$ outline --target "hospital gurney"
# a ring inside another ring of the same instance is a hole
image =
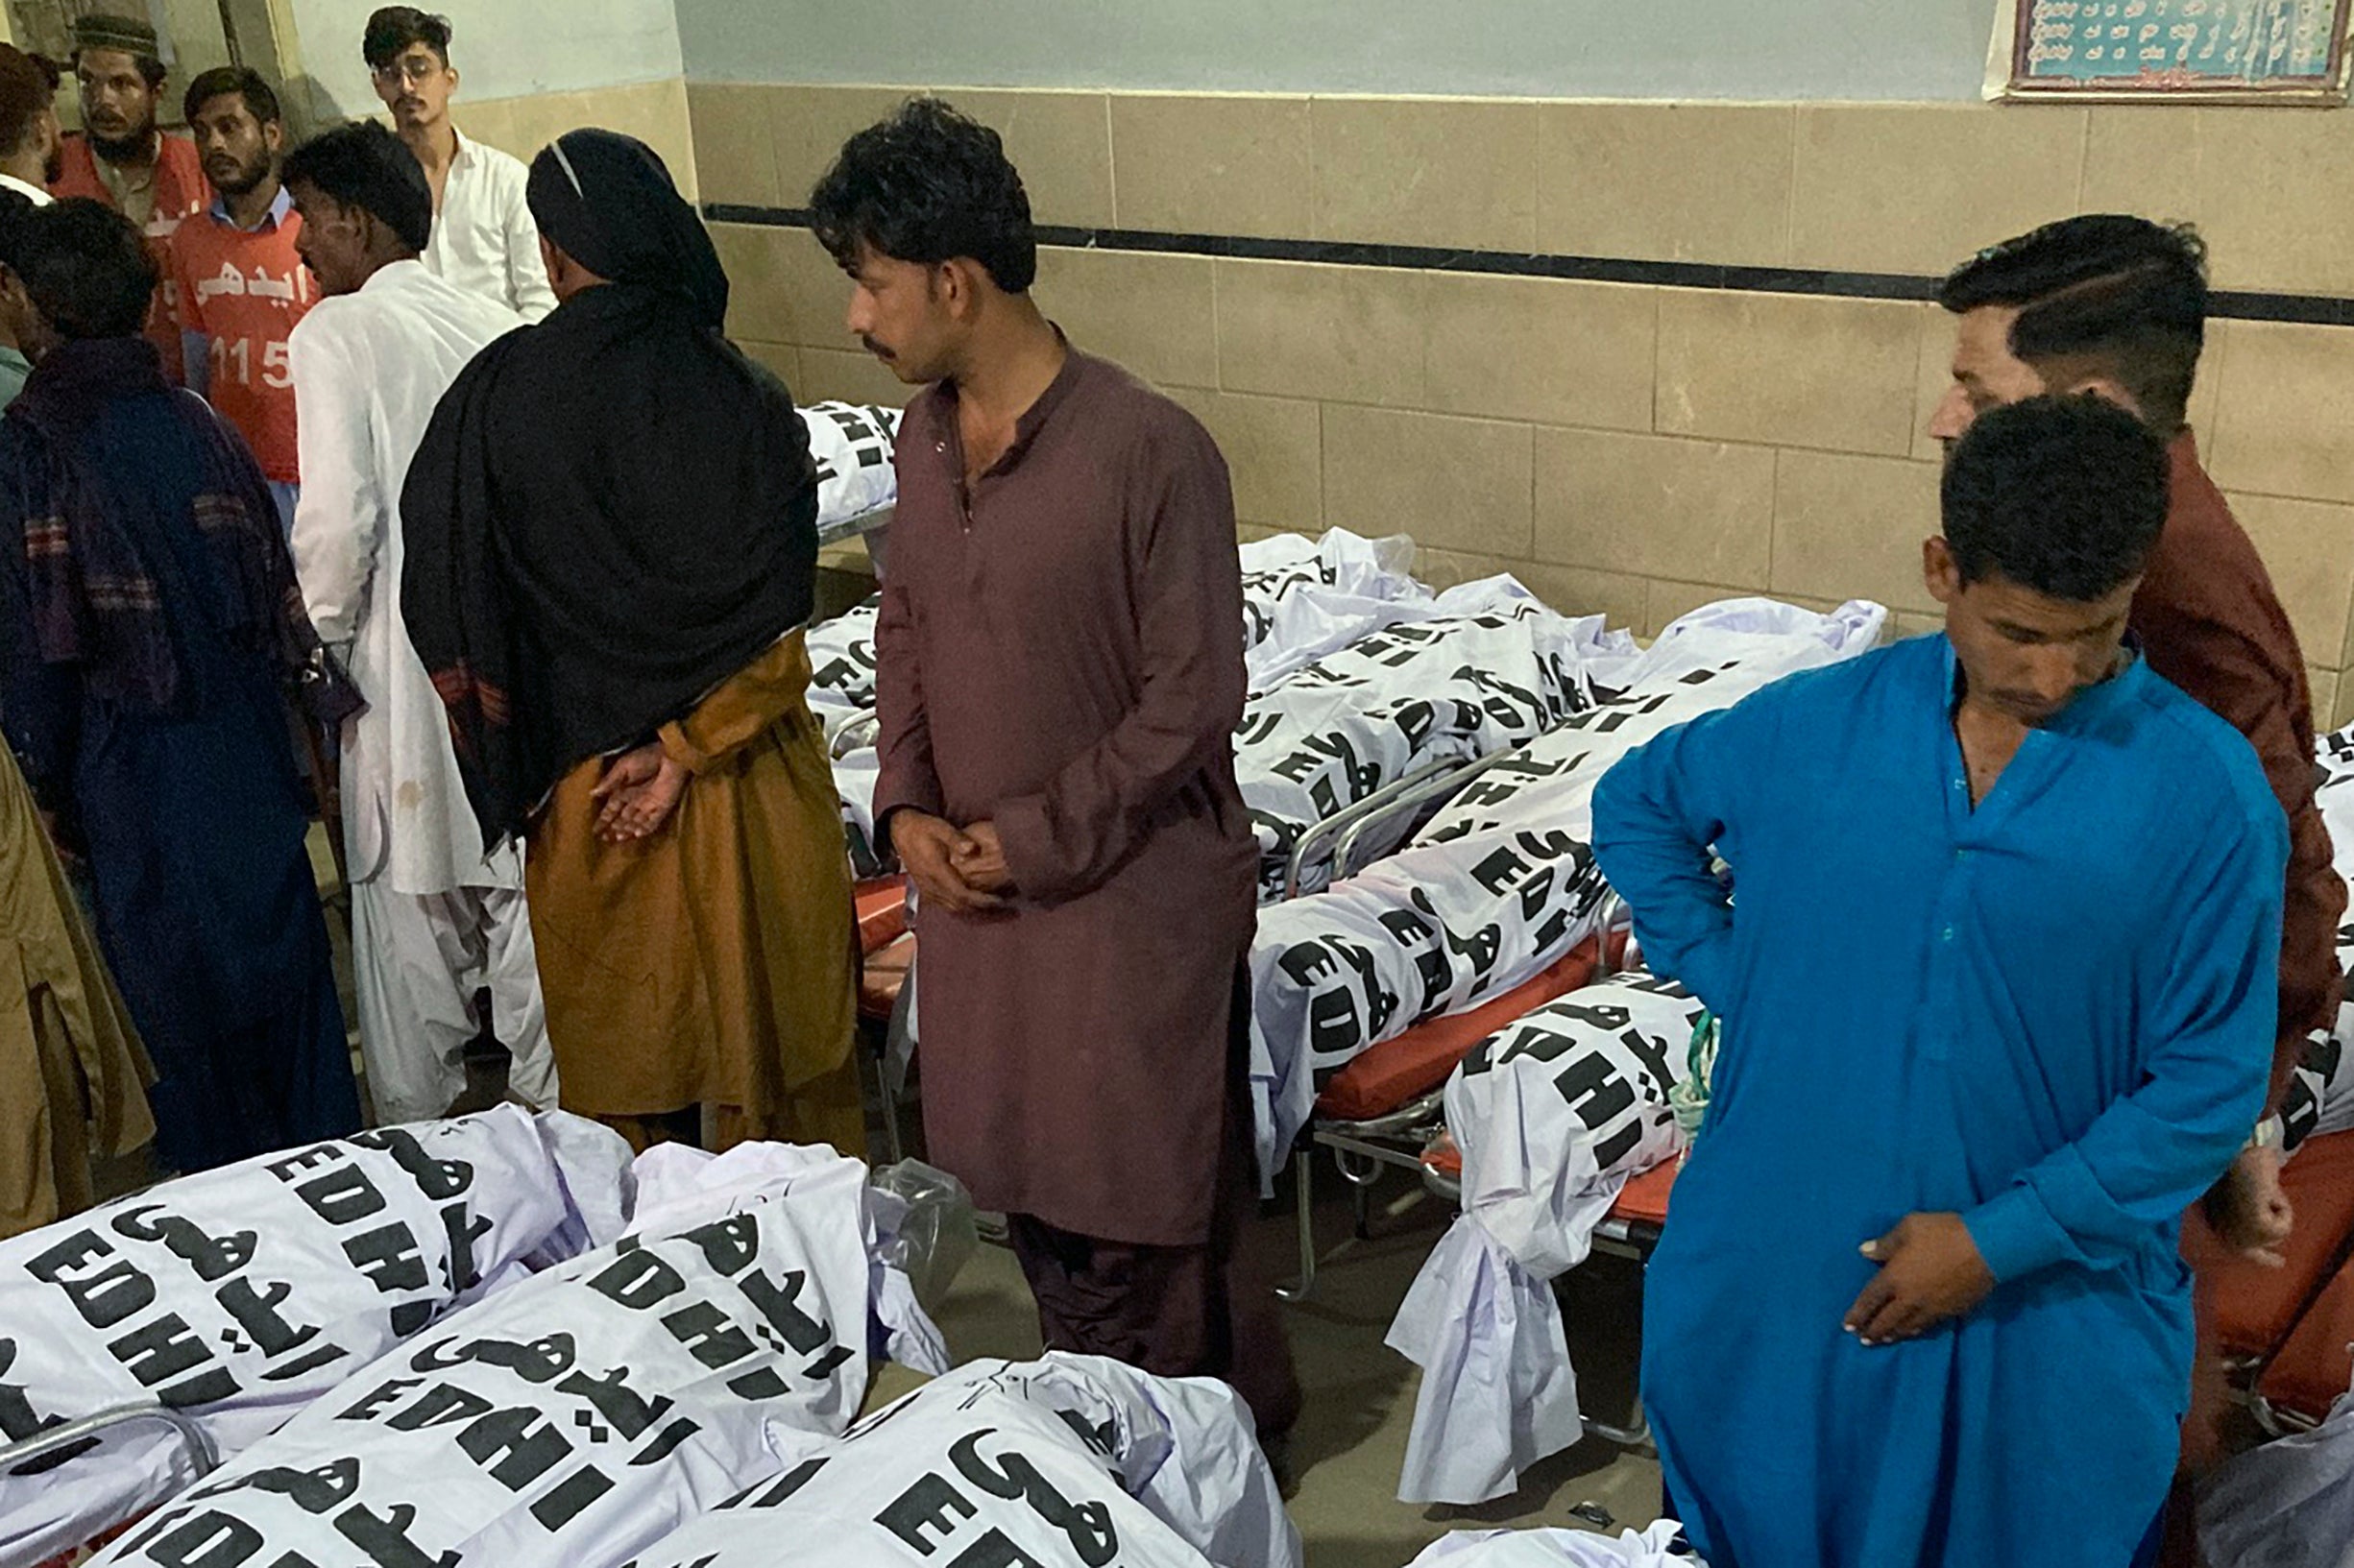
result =
[[[1422,1183],[1433,1195],[1467,1214],[1465,1140],[1495,1147],[1484,1166],[1489,1191],[1478,1210],[1487,1227],[1549,1281],[1582,1262],[1581,1244],[1646,1265],[1663,1231],[1669,1198],[1687,1143],[1673,1111],[1677,1088],[1690,1073],[1694,1048],[1684,1041],[1705,1013],[1685,989],[1622,962],[1611,976],[1536,1010],[1482,1045],[1450,1080],[1462,1131],[1442,1124],[1420,1153]],[[1585,1418],[1584,1428],[1628,1448],[1648,1441],[1638,1406],[1635,1426],[1622,1430]],[[1590,1194],[1607,1196],[1608,1205],[1595,1219]],[[1614,895],[1613,926],[1625,911]]]
[[[1456,785],[1402,848],[1368,868],[1349,867],[1328,889],[1263,908],[1250,954],[1252,1095],[1263,1194],[1314,1116],[1318,1082],[1376,1045],[1425,1022],[1472,1007],[1533,978],[1590,938],[1604,893],[1590,847],[1592,788],[1618,759],[1677,723],[1730,705],[1781,676],[1856,657],[1877,641],[1887,614],[1880,606],[1851,603],[1829,616],[1761,599],[1710,605],[1680,621],[1606,684],[1617,692],[1521,747],[1490,760]]]
[[[1444,1127],[1444,1084],[1472,1049],[1515,1021],[1612,973],[1624,955],[1629,935],[1623,905],[1613,898],[1595,918],[1595,933],[1514,989],[1467,1012],[1434,1018],[1367,1050],[1331,1076],[1318,1094],[1311,1119],[1299,1141],[1308,1157],[1298,1161],[1295,1183],[1299,1256],[1299,1277],[1277,1293],[1292,1303],[1305,1300],[1313,1289],[1321,1258],[1313,1218],[1313,1151],[1330,1149],[1337,1171],[1351,1190],[1357,1235],[1367,1235],[1371,1192],[1386,1168],[1422,1174],[1425,1151]],[[1391,806],[1411,805],[1413,791],[1399,790]]]
[[[1322,887],[1331,877],[1328,857],[1298,852],[1307,831],[1437,762],[1461,762],[1509,752],[1595,701],[1598,669],[1614,671],[1632,662],[1637,650],[1628,633],[1606,631],[1603,616],[1567,617],[1549,609],[1508,574],[1458,586],[1302,666],[1270,688],[1252,690],[1234,735],[1235,777],[1260,844],[1260,902]],[[1397,821],[1374,853],[1393,847],[1407,826]]]
[[[1632,1180],[1673,1166],[1687,1145],[1675,1104],[1703,1008],[1685,987],[1636,970],[1625,970],[1545,1002],[1478,1042],[1452,1071],[1441,1099],[1449,1135],[1431,1140],[1420,1155],[1425,1185],[1455,1198],[1459,1212],[1404,1293],[1384,1342],[1422,1369],[1397,1495],[1406,1503],[1481,1504],[1514,1492],[1528,1467],[1580,1440],[1590,1429],[1628,1446],[1642,1441],[1641,1423],[1625,1432],[1590,1422],[1583,1408],[1556,1281],[1589,1259],[1602,1231],[1633,1242],[1639,1218],[1656,1233],[1656,1208],[1620,1207]]]

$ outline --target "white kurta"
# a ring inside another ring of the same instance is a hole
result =
[[[535,323],[553,311],[557,302],[540,252],[538,229],[527,208],[527,167],[513,156],[457,133],[457,154],[449,171],[427,246],[421,258],[426,270],[463,289],[500,302]]]
[[[489,860],[457,767],[446,711],[400,620],[399,594],[402,559],[399,500],[409,464],[441,395],[481,348],[522,323],[515,312],[404,261],[385,267],[357,293],[321,301],[296,327],[289,340],[303,482],[292,539],[298,573],[313,626],[328,645],[348,649],[348,666],[369,707],[345,726],[343,788],[350,875],[354,884],[385,879],[393,892],[416,896],[445,894],[462,887],[520,888],[520,858],[509,852]]]
[[[342,650],[368,708],[344,725],[342,743],[346,846],[352,881],[355,991],[368,1086],[377,1116],[393,1122],[441,1116],[465,1088],[464,1050],[477,1030],[476,993],[491,991],[495,1032],[513,1053],[509,1089],[541,1109],[554,1105],[559,1088],[546,1026],[518,848],[487,854],[456,763],[446,711],[405,630],[398,601],[402,561],[400,497],[410,461],[443,392],[482,347],[522,322],[492,299],[458,288],[410,260],[383,269],[355,294],[321,302],[290,336],[303,484],[292,543],[308,610],[322,638]]]

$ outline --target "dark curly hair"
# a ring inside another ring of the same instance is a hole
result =
[[[65,199],[24,215],[12,237],[14,254],[12,263],[42,319],[62,338],[73,340],[134,337],[141,331],[158,280],[155,265],[137,228],[114,209],[89,199]]]
[[[409,249],[422,253],[429,243],[434,217],[430,185],[413,152],[378,121],[362,120],[322,132],[298,147],[285,157],[280,178],[288,187],[306,183],[344,206],[367,211],[386,225]]]
[[[412,46],[421,43],[432,50],[446,67],[449,63],[452,28],[449,18],[407,6],[388,6],[374,12],[365,25],[362,43],[362,58],[372,70],[381,70]]]
[[[283,117],[279,100],[266,79],[250,67],[224,65],[201,73],[190,84],[183,100],[183,117],[192,123],[214,98],[233,95],[241,97],[257,125],[282,123]]]
[[[852,136],[810,198],[813,229],[844,270],[854,269],[862,246],[894,259],[930,265],[966,256],[980,264],[1002,291],[1018,294],[1030,289],[1036,275],[1036,243],[1029,199],[1019,175],[1005,155],[1001,135],[934,96],[908,101],[889,118]]]
[[[2170,502],[2170,464],[2165,443],[2126,410],[2091,395],[2034,398],[1980,415],[1954,448],[1941,481],[1944,534],[1965,585],[1999,577],[2048,597],[2089,604],[2110,594],[2143,571],[2162,531]]]
[[[1992,304],[2022,311],[2010,332],[2010,352],[2037,370],[2073,361],[2112,378],[2131,394],[2153,429],[2170,436],[2183,424],[2203,346],[2208,302],[2205,243],[2191,226],[2168,226],[2131,215],[2089,214],[2060,220],[1981,253],[1946,278],[1939,302],[1955,315]]]

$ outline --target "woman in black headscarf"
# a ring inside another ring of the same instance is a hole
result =
[[[612,132],[570,132],[536,158],[527,189],[560,309],[492,346],[461,375],[438,409],[405,484],[403,611],[414,642],[449,708],[469,792],[488,843],[523,835],[531,915],[564,1106],[611,1122],[641,1146],[682,1132],[698,1105],[716,1147],[749,1137],[826,1142],[862,1153],[863,1122],[851,1047],[854,1008],[847,856],[821,733],[803,701],[810,669],[801,633],[813,604],[817,490],[805,429],[784,386],[722,337],[728,283],[707,233],[651,149]]]

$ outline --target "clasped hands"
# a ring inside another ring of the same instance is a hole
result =
[[[982,821],[960,830],[941,817],[904,808],[889,818],[889,840],[925,904],[961,914],[986,913],[1003,908],[1014,889],[999,832],[993,822]]]
[[[687,768],[670,758],[659,742],[648,743],[615,757],[591,795],[600,808],[594,827],[598,838],[609,845],[645,839],[664,828],[680,803],[692,777]]]

